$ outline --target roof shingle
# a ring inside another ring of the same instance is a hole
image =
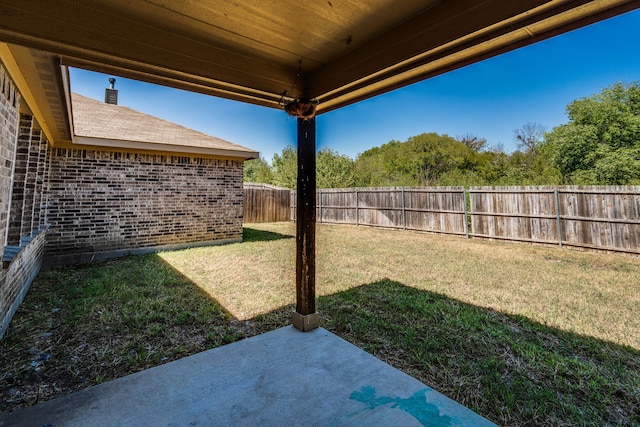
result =
[[[127,107],[100,102],[75,93],[71,93],[74,136],[79,137],[85,142],[94,140],[109,140],[135,143],[133,147],[140,148],[142,142],[147,150],[169,150],[174,147],[180,152],[188,152],[191,148],[197,153],[202,153],[203,149],[218,153],[247,158],[257,157],[257,153],[250,149],[210,135],[137,111]]]

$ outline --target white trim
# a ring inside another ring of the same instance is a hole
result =
[[[136,141],[113,139],[88,137],[73,135],[73,144],[105,147],[138,150],[146,150],[192,154],[197,154],[228,157],[237,157],[245,159],[253,159],[259,156],[259,152],[249,151],[241,151],[191,146],[184,146],[169,144],[155,143]]]
[[[67,122],[69,130],[69,134],[72,140],[75,134],[73,115],[73,108],[71,100],[71,93],[70,76],[69,71],[67,66],[60,64],[60,73],[62,82],[67,114],[68,118]],[[54,141],[50,141],[50,145],[54,143]]]

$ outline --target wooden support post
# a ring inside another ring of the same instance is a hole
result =
[[[307,119],[297,118],[298,136],[298,160],[296,222],[296,241],[297,245],[296,264],[296,309],[292,316],[292,322],[295,327],[303,332],[318,328],[319,324],[319,316],[316,310],[315,279],[315,245],[316,223],[316,132],[315,117]]]

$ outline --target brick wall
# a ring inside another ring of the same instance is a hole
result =
[[[23,243],[24,239],[29,239],[45,227],[44,220],[43,188],[46,180],[45,176],[47,169],[47,151],[48,143],[42,131],[38,128],[37,121],[30,115],[20,114],[17,143],[15,149],[15,163],[13,177],[6,244],[5,250],[10,249],[15,252]]]
[[[24,298],[33,280],[41,269],[45,244],[45,232],[42,231],[27,242],[13,258],[6,268],[3,268],[0,274],[0,339],[4,335],[11,319]]]
[[[239,161],[160,155],[55,148],[50,151],[49,166],[47,223],[49,227],[47,236],[46,263],[56,264],[87,260],[94,255],[102,256],[112,252],[119,253],[141,248],[153,248],[207,242],[240,240],[242,236],[243,196],[243,163]]]
[[[38,158],[35,171],[36,176],[35,183],[33,207],[33,215],[32,219],[31,230],[41,230],[46,224],[46,217],[45,213],[46,203],[46,195],[44,194],[45,184],[47,183],[48,163],[48,156],[49,144],[45,137],[40,137],[39,146],[33,148],[38,150]]]
[[[19,119],[19,107],[20,97],[14,84],[9,77],[1,63],[0,64],[0,256],[2,256],[2,248],[6,242],[11,196],[12,177],[15,159]]]
[[[15,179],[13,172],[15,168],[16,150],[20,124],[19,111],[20,97],[14,84],[0,62],[0,257],[2,257],[2,268],[0,272],[0,338],[4,335],[11,319],[28,290],[33,279],[40,270],[45,242],[45,233],[33,234],[30,228],[28,238],[16,243],[23,245],[13,248],[5,248],[10,216],[9,212],[13,209],[12,196]],[[34,215],[38,209],[35,208],[35,198],[30,196],[33,201],[29,207],[31,213],[25,216],[31,226],[34,222]],[[22,198],[18,212],[21,218],[24,208],[24,198]],[[27,146],[31,143],[30,138],[26,139]]]
[[[23,234],[23,222],[24,216],[27,211],[26,206],[31,206],[31,201],[27,196],[27,181],[32,179],[29,175],[30,157],[30,153],[33,143],[34,136],[39,140],[39,131],[34,135],[34,120],[32,116],[28,115],[20,114],[18,138],[15,150],[15,163],[13,177],[13,186],[11,196],[11,202],[7,241],[8,245],[19,245],[20,239]]]

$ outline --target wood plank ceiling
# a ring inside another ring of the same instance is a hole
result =
[[[326,112],[358,101],[639,7],[640,0],[325,0],[304,1],[282,0],[108,0],[32,0],[28,1],[0,0],[0,40],[53,53],[65,64],[276,108],[285,100],[307,97],[319,101],[318,113]]]

